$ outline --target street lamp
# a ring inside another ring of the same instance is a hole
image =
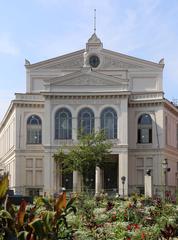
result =
[[[168,160],[165,158],[162,163],[162,165],[164,172],[164,196],[163,196],[165,201],[166,198],[166,194],[167,182],[167,172],[170,172],[171,169],[168,167]]]
[[[150,176],[151,176],[151,172],[152,170],[151,169],[147,169],[146,172],[147,175]]]
[[[124,186],[126,179],[126,177],[124,176],[122,176],[121,179],[123,186],[123,199],[124,197]]]

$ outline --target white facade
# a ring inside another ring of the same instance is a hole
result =
[[[90,109],[94,116],[94,127],[97,132],[101,127],[101,117],[104,109],[112,109],[117,116],[115,134],[111,139],[113,143],[111,161],[107,163],[104,170],[96,169],[94,183],[96,193],[102,189],[123,192],[122,176],[126,177],[124,188],[125,194],[142,191],[144,184],[144,175],[148,169],[152,169],[153,193],[158,195],[162,190],[165,183],[173,191],[177,187],[178,143],[178,109],[171,103],[164,99],[162,84],[164,62],[156,63],[139,59],[104,49],[102,43],[94,33],[87,43],[85,49],[48,60],[33,64],[26,60],[26,94],[18,93],[12,102],[0,126],[0,160],[1,168],[10,173],[10,185],[17,193],[30,194],[35,194],[39,191],[44,193],[51,194],[58,191],[69,179],[62,177],[56,170],[53,155],[60,146],[65,146],[67,150],[77,142],[79,114],[82,109]],[[71,115],[71,137],[60,137],[60,129],[56,136],[56,113],[61,109],[67,109]],[[37,116],[40,123],[42,133],[35,140],[31,140],[34,136],[28,136],[28,128],[36,129],[32,119]],[[78,173],[73,172],[73,190],[80,190],[80,183]],[[162,164],[165,157],[168,161],[168,165],[172,170],[164,175]],[[141,116],[149,118],[151,123],[145,123]]]

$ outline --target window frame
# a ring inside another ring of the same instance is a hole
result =
[[[150,115],[151,114],[146,113],[144,113],[140,115],[137,122],[137,143],[140,144],[152,144],[153,139],[152,138],[152,119]],[[148,120],[143,119],[147,116],[150,119]],[[144,139],[145,136],[145,141]]]
[[[105,137],[108,139],[117,139],[118,132],[117,134],[118,129],[118,125],[117,120],[118,120],[117,113],[112,107],[108,107],[104,109],[103,109],[100,115],[100,124],[101,130],[102,128],[105,134]],[[109,120],[112,121],[112,130],[110,126],[110,128],[106,125],[110,124],[108,123],[107,122],[110,117],[106,117],[106,115],[109,113],[113,114],[112,115],[112,119]],[[108,129],[108,133],[106,132]],[[106,127],[107,126],[107,129]]]
[[[67,140],[72,139],[72,114],[70,110],[68,108],[62,107],[63,108],[59,108],[55,113],[54,120],[54,139],[57,140]],[[62,116],[60,115],[65,114],[66,114],[66,118],[63,118],[61,121]],[[62,124],[66,124],[66,130],[64,127],[62,130]],[[63,123],[62,121],[63,119]]]
[[[77,120],[78,136],[79,138],[81,135],[85,135],[90,134],[94,131],[95,127],[95,115],[92,109],[87,107],[83,108],[79,111]],[[81,116],[85,114],[90,116],[89,117],[87,120],[87,117]],[[86,126],[83,126],[83,122],[85,125]],[[89,122],[89,124],[87,127],[86,125],[88,124]],[[87,122],[88,120],[88,123]]]
[[[41,118],[37,115],[35,114],[33,114],[29,116],[26,123],[26,128],[27,134],[26,143],[29,144],[42,144],[42,122]],[[36,123],[34,122],[32,121],[36,121]]]

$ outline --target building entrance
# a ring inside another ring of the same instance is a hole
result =
[[[64,173],[66,174],[62,174],[62,188],[63,186],[66,190],[67,191],[73,191],[73,173],[66,173],[68,174]]]
[[[85,187],[85,191],[94,192],[95,192],[95,169],[94,167],[92,168],[86,173],[85,172],[84,183]]]
[[[118,188],[118,155],[112,155],[112,159],[109,161],[104,163],[104,169],[103,167],[104,173],[104,191],[111,194],[117,192]]]

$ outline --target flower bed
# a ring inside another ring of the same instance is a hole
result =
[[[67,203],[65,192],[61,193],[56,199],[40,197],[36,199],[32,205],[28,205],[25,200],[21,201],[21,206],[17,207],[11,204],[6,193],[8,186],[7,175],[0,182],[0,240],[55,240],[59,239],[74,240],[92,240],[96,239],[115,240],[121,239],[130,240],[142,239],[149,240],[178,239],[178,205],[167,202],[162,202],[160,198],[154,199],[135,196],[127,199],[109,199],[105,196],[93,197],[92,198],[86,195],[73,195]]]
[[[172,239],[178,237],[178,207],[176,204],[164,203],[159,199],[147,199],[141,198],[137,196],[125,200],[115,199],[109,200],[106,198],[98,198],[94,200],[90,200],[85,197],[80,199],[76,204],[78,211],[73,222],[69,215],[68,219],[72,227],[75,221],[75,239],[118,239],[156,239]],[[76,221],[76,219],[80,219],[80,221]],[[76,222],[80,223],[76,226]]]

